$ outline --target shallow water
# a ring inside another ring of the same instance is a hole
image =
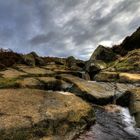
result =
[[[96,118],[96,124],[92,125],[90,129],[86,131],[77,138],[74,140],[140,140],[140,129],[136,128],[135,127],[135,122],[134,118],[130,115],[129,111],[127,108],[123,108],[119,106],[113,105],[112,105],[105,107],[105,109],[101,108],[103,107],[93,107],[95,108]]]

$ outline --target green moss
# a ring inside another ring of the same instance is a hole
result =
[[[108,64],[108,68],[109,67],[108,69],[113,69],[111,68],[115,69],[117,71],[129,72],[133,71],[131,72],[135,71],[135,72],[140,70],[140,49],[138,49],[136,50],[130,51],[127,55],[123,57],[118,60],[112,62]]]
[[[19,87],[19,85],[17,81],[16,80],[18,79],[12,79],[6,78],[8,79],[3,78],[0,78],[0,86],[1,90],[3,88],[11,88],[11,87],[15,88]]]
[[[5,132],[4,130],[2,131],[1,129],[0,134],[0,139],[3,140],[28,140],[29,136],[28,138],[29,132],[23,130],[19,130],[19,131],[13,128],[13,130],[11,129]]]

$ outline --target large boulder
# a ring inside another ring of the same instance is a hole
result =
[[[107,84],[106,86],[100,84],[96,82],[90,82],[77,77],[72,75],[66,74],[62,74],[56,78],[64,79],[63,80],[72,84],[74,85],[68,90],[71,92],[72,92],[86,100],[90,102],[103,105],[104,104],[111,103],[113,100],[114,95],[114,91],[111,87],[107,88]]]
[[[86,62],[85,70],[88,74],[89,73],[91,80],[93,80],[95,75],[98,73],[100,72],[98,71],[105,69],[107,67],[106,63],[102,62],[104,61],[98,60],[90,60]]]
[[[105,69],[106,67],[107,69],[108,63],[109,63],[117,58],[116,54],[113,52],[111,48],[108,48],[101,45],[100,44],[94,52],[93,52],[92,56],[91,56],[89,61],[87,61],[85,70],[90,74],[91,79],[93,79],[95,75],[96,74],[101,70]]]
[[[25,64],[29,66],[35,66],[35,59],[33,55],[31,54],[25,54],[27,55],[22,55],[22,57],[24,61]]]
[[[75,59],[75,57],[71,56],[69,56],[66,60],[66,65],[67,65],[69,69],[74,70],[80,71],[83,70],[84,66],[85,66],[85,62],[84,61]]]
[[[95,120],[94,112],[92,107],[81,99],[70,93],[64,92],[48,92],[40,90],[30,89],[4,89],[0,91],[0,140],[28,140],[30,139],[39,140],[42,138],[47,139],[54,136],[58,140],[71,140],[75,135],[81,131],[86,127],[88,123],[92,124]]]
[[[110,62],[116,59],[116,55],[112,50],[111,48],[105,47],[101,45],[99,45],[96,50],[95,50],[90,58],[91,62],[93,60],[101,60],[106,63],[109,62]]]
[[[36,65],[40,66],[45,65],[45,64],[44,60],[40,57],[34,52],[31,52],[31,53],[24,55],[22,55],[22,57],[24,61],[24,63],[30,66],[35,66]]]

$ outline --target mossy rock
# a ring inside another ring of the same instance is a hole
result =
[[[71,93],[59,92],[47,92],[42,90],[28,89],[1,89],[0,92],[0,129],[0,135],[2,140],[26,140],[33,139],[38,140],[44,137],[57,136],[61,137],[61,139],[65,140],[67,136],[71,133],[73,133],[72,138],[78,133],[85,129],[88,124],[93,124],[95,121],[95,116],[94,112],[93,107],[78,97],[77,97]]]
[[[115,82],[119,80],[119,74],[116,72],[102,72],[98,73],[97,76],[96,74],[94,79],[99,82]]]
[[[112,62],[112,66],[109,67],[108,70],[113,69],[115,70],[113,71],[128,72],[140,72],[140,49],[136,49],[136,50],[131,51],[125,56],[121,58],[113,63]]]
[[[0,78],[0,89],[7,88],[19,88],[20,86],[20,84],[18,83],[16,78],[10,79],[12,78]]]

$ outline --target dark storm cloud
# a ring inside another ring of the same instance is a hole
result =
[[[26,53],[31,51],[35,51],[41,55],[49,55],[54,56],[65,57],[70,55],[74,55],[78,58],[84,59],[88,59],[93,51],[100,43],[104,45],[110,46],[115,43],[117,43],[121,40],[127,35],[131,34],[139,26],[140,20],[140,0],[115,0],[117,1],[109,0],[87,0],[89,1],[81,0],[18,0],[8,0],[4,1],[0,0],[0,47],[6,48],[10,48],[14,50],[19,52]]]

